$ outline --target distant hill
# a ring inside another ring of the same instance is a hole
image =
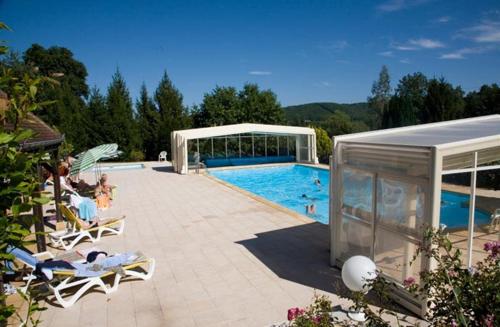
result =
[[[369,108],[367,103],[365,102],[349,104],[342,104],[330,102],[323,102],[321,103],[311,103],[284,107],[285,116],[288,123],[298,125],[304,125],[310,122],[321,122],[326,120],[337,111],[341,111],[350,116],[353,121],[361,121],[371,127],[373,124],[376,114],[374,110]]]

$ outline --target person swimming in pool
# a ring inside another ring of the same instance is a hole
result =
[[[306,194],[302,194],[301,197],[301,198],[309,200],[314,202],[315,201],[319,200],[319,199],[315,197],[311,197]]]
[[[319,179],[315,179],[314,184],[320,187],[321,185],[321,181]]]
[[[314,203],[312,203],[310,204],[305,206],[306,210],[306,214],[311,215],[316,214],[316,207]]]

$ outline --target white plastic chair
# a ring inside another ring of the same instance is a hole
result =
[[[167,152],[165,151],[161,151],[158,157],[158,161],[166,161],[167,159]]]

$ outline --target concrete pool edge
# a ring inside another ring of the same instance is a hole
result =
[[[292,210],[275,203],[262,197],[250,192],[236,186],[232,184],[222,180],[210,174],[203,174],[203,176],[207,177],[211,180],[218,183],[223,185],[248,197],[275,209],[285,213],[300,221],[304,223],[312,223],[319,222],[315,220],[304,215],[302,215]]]

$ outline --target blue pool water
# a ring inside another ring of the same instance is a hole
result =
[[[440,212],[441,216],[441,223],[444,223],[448,228],[465,227],[468,225],[469,209],[469,195],[443,191],[441,198],[441,208]],[[490,215],[482,210],[476,209],[475,212],[475,225],[482,225],[490,223]]]
[[[329,219],[329,170],[300,165],[282,166],[242,169],[220,170],[209,171],[211,174],[220,179],[301,214],[305,214],[305,206],[314,202],[316,207],[316,214],[308,215],[319,222],[327,224]],[[451,228],[467,226],[468,218],[468,196],[456,193],[442,191],[441,222]],[[476,210],[475,218],[476,224],[487,224],[489,220],[489,215],[481,210]],[[320,179],[320,187],[314,183],[316,179]],[[301,195],[306,194],[306,198]]]

